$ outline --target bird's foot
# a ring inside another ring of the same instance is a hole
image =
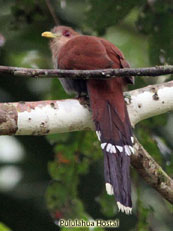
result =
[[[89,104],[89,97],[86,95],[78,95],[76,98],[76,100],[77,98],[81,105],[82,104],[83,106],[87,106],[88,108]]]

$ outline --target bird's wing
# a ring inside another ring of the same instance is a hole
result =
[[[129,68],[130,66],[128,62],[126,61],[124,56],[122,52],[113,44],[107,40],[101,38],[100,40],[105,47],[108,55],[110,58],[114,63],[113,69],[114,68],[120,68],[118,67],[125,68]],[[130,76],[129,77],[125,77],[126,82],[132,84],[134,84],[134,77]]]
[[[107,54],[107,52],[103,44],[98,39],[98,38],[91,36],[83,36],[81,35],[69,40],[61,49],[58,56],[58,65],[60,69],[82,70],[90,70],[99,69],[112,68],[114,63],[113,62]]]

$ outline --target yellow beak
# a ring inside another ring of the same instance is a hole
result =
[[[50,38],[54,38],[61,37],[59,36],[61,35],[50,32],[44,32],[40,35],[43,37]]]

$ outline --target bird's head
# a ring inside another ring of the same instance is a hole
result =
[[[81,35],[75,31],[71,28],[66,26],[57,26],[52,29],[52,30],[48,32],[48,31],[42,33],[41,35],[44,37],[49,38],[51,39],[50,43],[50,47],[53,52],[53,50],[57,52],[58,52],[62,46],[72,38],[76,36]]]

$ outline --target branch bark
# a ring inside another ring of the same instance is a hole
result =
[[[106,79],[115,77],[136,76],[153,76],[151,77],[169,74],[173,74],[173,65],[164,65],[166,66],[161,66],[142,68],[132,68],[114,69],[92,70],[71,70],[49,69],[40,69],[24,68],[5,66],[0,66],[0,73],[3,74],[9,74],[13,76],[19,76],[35,78],[37,77],[42,78],[54,78],[58,77],[59,78],[84,79],[90,79],[88,78],[97,79]]]
[[[136,138],[135,140],[135,144],[134,146],[135,152],[136,153],[131,156],[131,163],[133,166],[146,182],[156,189],[163,197],[164,198],[173,204],[173,179],[170,178],[166,173],[156,162],[149,154],[139,142]]]
[[[75,131],[86,129],[93,129],[94,126],[92,121],[91,114],[88,107],[86,102],[81,102],[76,99],[69,99],[65,100],[57,100],[47,101],[29,102],[7,103],[0,103],[0,135],[42,135]],[[124,93],[131,122],[133,126],[140,121],[150,117],[168,112],[173,110],[173,100],[169,100],[173,98],[173,81],[162,84],[154,85]]]

